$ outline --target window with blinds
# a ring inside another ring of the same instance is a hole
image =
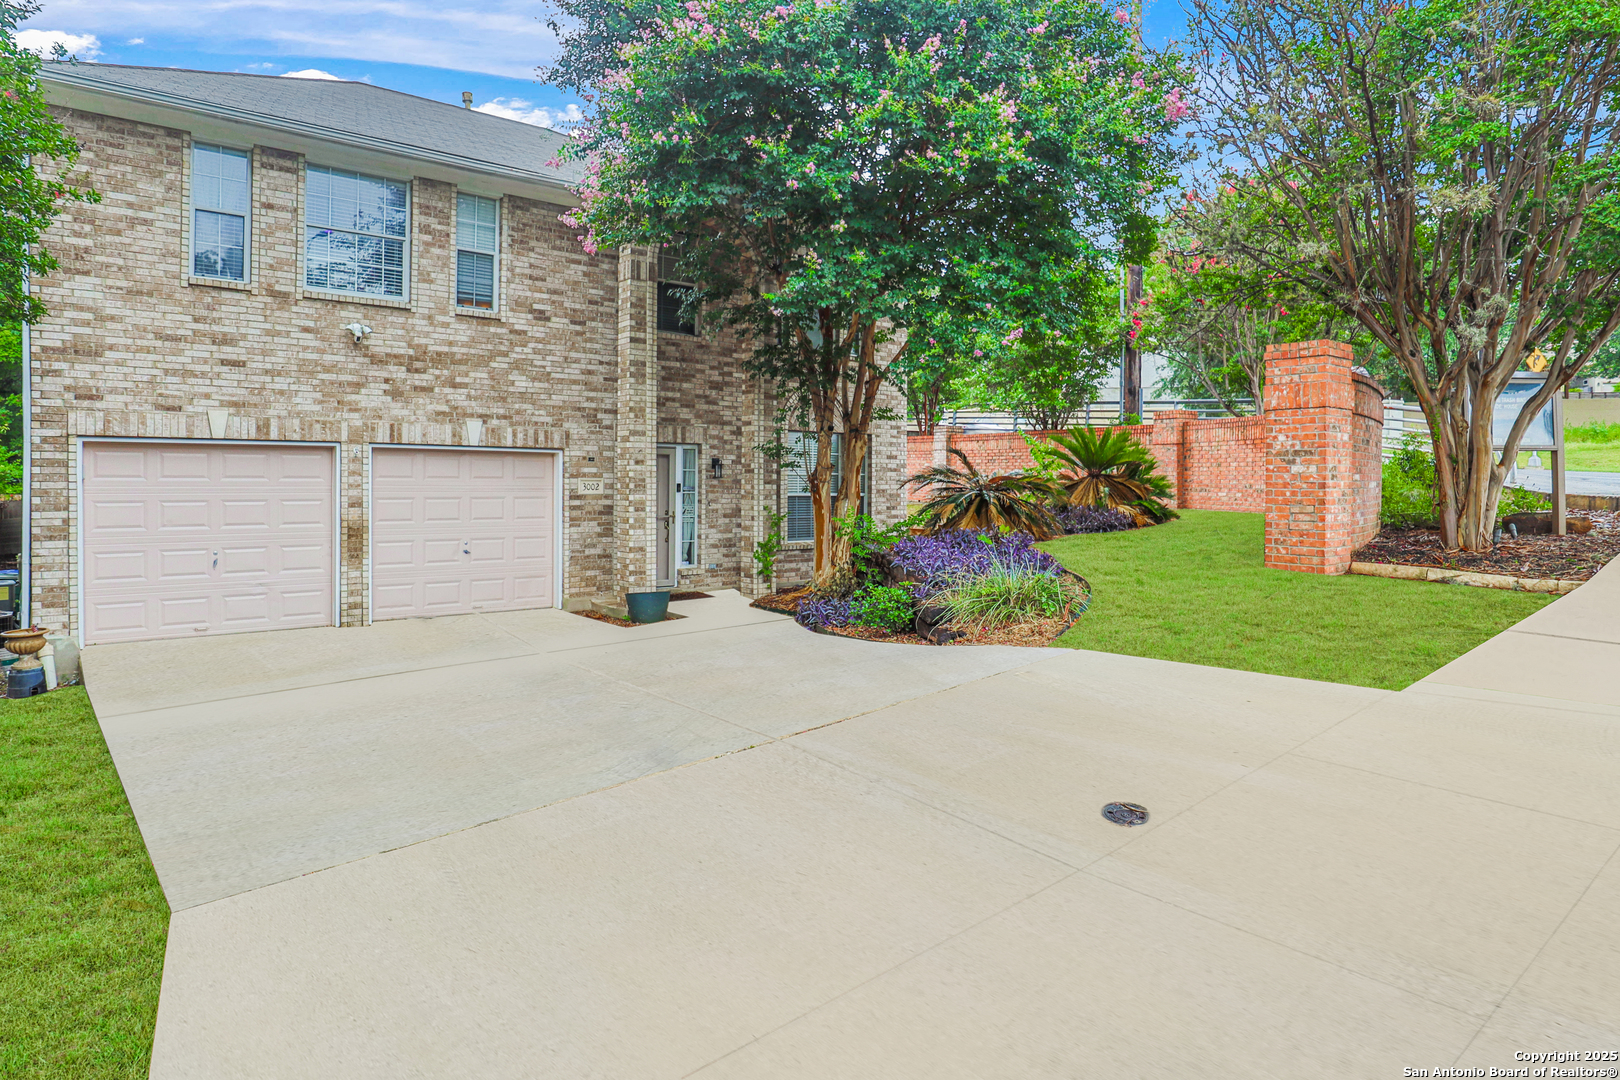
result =
[[[813,432],[789,432],[783,442],[787,452],[783,459],[782,480],[785,518],[783,537],[785,542],[807,542],[815,540],[813,506],[809,485],[809,475],[816,467],[817,441]],[[832,485],[835,492],[842,481],[842,435],[835,433],[831,441],[832,471]],[[860,512],[866,512],[866,495],[869,479],[870,454],[862,467]]]
[[[498,200],[464,193],[457,193],[457,234],[456,305],[494,311],[496,300],[496,268],[499,244]]]
[[[218,146],[194,144],[192,152],[191,193],[192,205],[192,276],[246,282],[248,269],[247,244],[250,205],[250,158],[247,152]]]
[[[404,299],[409,226],[409,184],[347,171],[311,165],[306,168],[306,223],[305,284],[310,289]]]

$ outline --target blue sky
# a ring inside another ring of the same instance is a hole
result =
[[[46,0],[44,9],[22,28],[36,44],[61,40],[82,59],[113,63],[269,74],[311,71],[357,80],[459,105],[462,92],[472,90],[477,108],[550,126],[578,115],[579,100],[538,82],[533,69],[553,57],[556,38],[544,27],[545,0],[460,0],[362,0]],[[1179,34],[1183,19],[1178,0],[1147,0],[1144,36],[1155,46]]]

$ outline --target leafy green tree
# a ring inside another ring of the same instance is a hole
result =
[[[966,366],[956,385],[956,397],[977,407],[1008,411],[1042,432],[1066,427],[1088,402],[1096,398],[1099,385],[1117,364],[1122,331],[1117,294],[1106,268],[1089,264],[1075,264],[1052,297],[1050,306],[1039,314],[1031,313],[1024,325],[1000,340],[981,333],[975,362]]]
[[[15,43],[16,26],[40,10],[35,0],[0,0],[0,325],[40,321],[46,312],[40,300],[28,292],[28,278],[45,276],[57,267],[56,261],[39,242],[65,200],[100,201],[94,192],[75,188],[68,183],[68,174],[77,158],[78,148],[48,111],[39,79],[40,57]],[[65,58],[65,51],[58,45],[57,59]]]
[[[1188,205],[1189,231],[1210,239],[1217,254],[1323,298],[1354,318],[1401,367],[1432,428],[1441,537],[1446,547],[1486,548],[1508,467],[1531,417],[1620,329],[1620,5],[1608,0],[1192,0],[1191,47],[1204,63],[1202,128],[1228,175]],[[1524,404],[1499,457],[1492,453],[1492,413],[1498,397],[1522,362],[1539,348],[1551,358],[1545,387]]]
[[[900,379],[918,326],[937,325],[966,310],[981,312],[979,327],[1005,338],[1061,284],[1065,267],[1119,247],[1145,253],[1153,235],[1145,204],[1176,162],[1165,135],[1186,108],[1174,59],[1142,53],[1116,12],[1081,0],[795,0],[692,0],[660,6],[608,0],[563,0],[562,57],[550,76],[597,99],[575,142],[588,167],[576,221],[586,248],[676,244],[682,279],[695,282],[690,311],[751,341],[753,373],[776,384],[790,410],[817,432],[817,461],[809,476],[816,533],[816,585],[835,589],[849,577],[850,552],[832,524],[858,507],[860,475],[883,384]],[[831,442],[842,436],[842,486],[832,488]]]
[[[0,493],[15,494],[21,490],[22,463],[21,368],[21,327],[16,324],[8,325],[0,324]]]

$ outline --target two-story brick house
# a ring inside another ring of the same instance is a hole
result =
[[[779,470],[756,449],[772,438],[774,394],[743,371],[745,344],[682,324],[677,295],[646,252],[588,256],[559,217],[573,203],[568,167],[554,163],[566,135],[363,84],[120,66],[46,64],[52,108],[82,149],[76,181],[101,192],[99,205],[70,205],[46,237],[61,269],[34,284],[51,314],[29,334],[28,571],[31,619],[91,643],[604,601],[650,587],[759,589],[750,554],[772,506],[791,515],[779,578],[807,574],[806,501],[791,470]],[[870,510],[882,520],[900,517],[904,437],[898,421],[876,431],[868,485]]]

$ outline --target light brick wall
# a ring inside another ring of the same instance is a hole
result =
[[[746,348],[728,336],[708,341],[651,334],[651,279],[625,289],[617,255],[588,256],[558,219],[560,206],[513,196],[501,200],[500,312],[474,314],[454,306],[454,186],[418,177],[411,185],[410,301],[337,300],[307,296],[301,276],[303,158],[267,145],[254,149],[252,281],[236,287],[188,283],[185,233],[189,136],[182,131],[57,107],[53,110],[82,148],[76,180],[102,192],[100,205],[69,205],[46,238],[61,268],[36,284],[52,315],[34,330],[34,621],[57,628],[75,626],[77,437],[210,438],[209,410],[226,412],[226,439],[325,441],[339,450],[340,618],[345,625],[367,621],[368,447],[379,444],[468,445],[470,420],[482,422],[479,446],[558,449],[563,469],[564,597],[613,597],[638,571],[650,462],[614,477],[617,457],[660,440],[700,443],[703,463],[720,456],[726,476],[702,489],[699,570],[683,574],[683,586],[755,588],[748,554],[763,529],[756,501],[778,502],[779,478],[754,450],[768,435],[773,396],[741,370]],[[874,489],[894,489],[905,455],[898,422],[887,422],[877,436]],[[607,495],[577,495],[579,478],[606,478]],[[341,327],[358,320],[375,330],[362,344]]]

